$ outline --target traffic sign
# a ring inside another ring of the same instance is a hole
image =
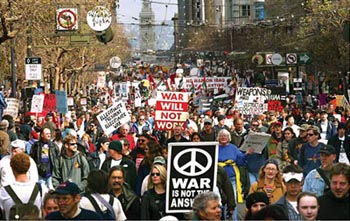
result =
[[[33,57],[31,58],[25,58],[25,79],[28,80],[41,80],[42,76],[42,67],[41,58],[39,57]]]
[[[61,31],[65,31],[78,30],[78,18],[77,13],[78,15],[78,9],[76,8],[59,8],[61,9],[57,9],[56,14],[57,14],[56,19],[57,27],[56,25],[56,30]]]
[[[257,54],[255,55],[253,55],[252,60],[253,63],[256,64],[261,65],[263,63],[264,59],[261,55]]]
[[[310,64],[311,62],[311,57],[309,53],[299,53],[299,64]]]
[[[271,60],[272,64],[277,65],[277,66],[281,64],[283,59],[282,60],[282,56],[278,53],[276,53],[272,55]]]
[[[287,53],[286,56],[286,64],[290,65],[294,65],[297,64],[298,59],[297,58],[297,54],[295,53]]]
[[[266,65],[272,65],[272,55],[274,54],[270,53],[272,54],[265,54],[265,59]]]

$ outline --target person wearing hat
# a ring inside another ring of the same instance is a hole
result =
[[[311,111],[308,109],[307,109],[303,112],[303,116],[302,118],[298,123],[298,125],[306,124],[310,125],[314,125],[315,121],[314,120],[311,116]]]
[[[281,205],[288,215],[290,221],[291,220],[300,220],[301,218],[298,211],[297,210],[296,206],[297,202],[297,198],[302,189],[303,183],[303,170],[300,166],[292,164],[290,164],[283,169],[283,175],[282,175],[284,183],[286,188],[285,194],[274,204]]]
[[[323,145],[319,151],[321,166],[310,171],[305,178],[304,186],[303,187],[303,191],[308,191],[313,193],[319,196],[323,195],[330,187],[330,183],[329,174],[334,164],[334,162],[336,158],[336,150],[333,146],[329,145]]]
[[[307,142],[307,131],[310,126],[311,125],[306,124],[302,124],[299,128],[299,136],[296,136],[298,137],[292,139],[288,144],[288,148],[287,146],[288,152],[287,151],[288,157],[293,164],[298,164],[299,155],[300,151],[302,145]]]
[[[340,162],[345,163],[349,165],[350,163],[350,139],[346,134],[346,127],[345,123],[340,122],[337,128],[337,134],[333,136],[328,140],[327,144],[332,145],[336,150],[336,162]]]
[[[118,140],[113,140],[113,141],[109,143],[108,150],[109,157],[103,162],[101,169],[108,173],[110,169],[114,166],[118,166],[119,165],[123,167],[125,171],[125,179],[126,181],[130,186],[133,191],[136,191],[136,167],[135,162],[126,157],[123,156],[122,151],[123,150],[122,143]]]
[[[221,114],[217,116],[217,120],[218,122],[214,127],[215,134],[218,134],[220,130],[225,129],[228,131],[230,131],[230,128],[225,124],[226,116]]]
[[[203,123],[204,125],[202,131],[201,130],[200,134],[202,141],[215,141],[216,139],[216,134],[212,124],[212,121],[210,117],[206,118],[205,118]]]
[[[298,163],[304,170],[304,177],[313,169],[318,168],[321,164],[320,160],[319,151],[325,144],[319,141],[320,137],[321,139],[320,132],[320,128],[314,125],[308,128],[307,133],[307,142],[301,146],[299,156]]]
[[[89,161],[90,170],[97,169],[101,169],[103,163],[108,156],[108,152],[109,140],[107,137],[99,137],[98,140],[96,147],[96,151],[95,151],[92,153],[91,153]]]
[[[283,138],[282,127],[282,123],[278,121],[275,121],[271,126],[272,131],[271,136],[268,141],[266,146],[267,148],[267,157],[270,159],[276,159],[279,164],[284,159],[282,147]]]
[[[66,181],[58,185],[53,193],[55,196],[55,200],[59,207],[59,211],[55,211],[50,213],[46,215],[45,220],[102,220],[102,217],[93,211],[88,210],[79,207],[79,203],[81,199],[81,195],[80,194],[81,190],[76,183],[70,181]]]
[[[57,165],[53,168],[52,175],[52,183],[55,188],[61,183],[69,180],[76,183],[83,193],[85,190],[87,183],[87,178],[90,171],[89,164],[86,158],[78,149],[77,142],[78,142],[76,137],[70,134],[64,138],[63,142],[64,148],[61,154],[57,160]]]
[[[259,211],[269,205],[269,199],[265,192],[255,192],[250,194],[249,194],[246,199],[246,212],[244,220],[254,220],[254,215]]]
[[[14,156],[19,153],[24,153],[25,151],[25,141],[17,139],[17,140],[11,142],[10,147],[11,145],[11,154],[6,156],[0,160],[0,175],[1,173],[0,182],[0,186],[5,186],[11,184],[15,181],[15,177],[13,173],[12,167],[10,165],[11,157]],[[30,166],[28,170],[27,175],[29,178],[29,182],[34,183],[38,182],[39,177],[38,174],[37,166],[34,160],[30,157],[29,158],[30,162]]]

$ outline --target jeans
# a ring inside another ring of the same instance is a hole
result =
[[[230,181],[233,187],[234,194],[235,196],[235,202],[237,206],[237,194],[238,196],[237,192],[236,179],[236,177],[230,177]],[[237,209],[235,209],[233,213],[233,216],[232,217],[234,221],[237,221]]]

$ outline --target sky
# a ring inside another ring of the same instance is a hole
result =
[[[143,0],[119,0],[118,18],[118,22],[125,23],[138,23],[139,21],[132,18],[134,17],[138,19],[140,11],[141,11],[142,5]],[[167,20],[171,20],[171,19],[177,11],[177,0],[155,0],[152,4],[152,0],[150,0],[151,2],[152,9],[155,14],[155,17],[156,23],[160,23],[164,21],[165,19]],[[168,7],[165,6],[168,5]]]

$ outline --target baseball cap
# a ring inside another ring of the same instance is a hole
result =
[[[279,121],[277,121],[273,123],[273,126],[282,126],[282,123]]]
[[[301,130],[305,131],[309,129],[310,127],[310,125],[308,124],[302,124],[299,128],[299,130]]]
[[[309,127],[308,130],[313,130],[314,133],[320,134],[320,128],[317,126],[312,125],[312,126]]]
[[[25,149],[25,141],[18,139],[15,140],[10,143],[10,145],[14,148],[18,148]]]
[[[108,148],[114,150],[119,153],[122,153],[122,145],[120,141],[119,140],[115,140],[111,142],[110,143]]]
[[[283,177],[284,181],[288,183],[290,181],[293,179],[298,180],[296,181],[301,182],[303,178],[303,173],[287,172],[289,173],[283,173]]]
[[[204,121],[204,123],[208,123],[212,124],[212,120],[210,118],[206,118]]]
[[[166,165],[166,161],[165,161],[164,157],[160,156],[156,156],[154,159],[153,164],[157,164]]]
[[[319,151],[319,153],[325,153],[329,155],[334,154],[336,154],[336,152],[335,148],[331,145],[325,145],[321,147]]]
[[[59,194],[63,195],[72,194],[80,194],[81,191],[80,190],[78,186],[73,182],[67,181],[60,184],[59,185],[55,190],[53,193],[54,194]]]

